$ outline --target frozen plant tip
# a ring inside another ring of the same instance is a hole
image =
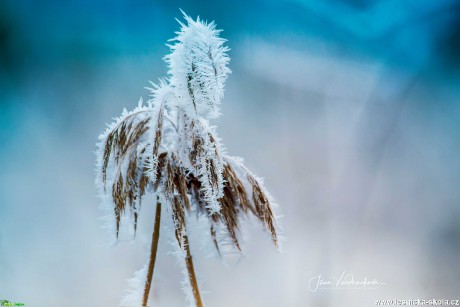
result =
[[[187,221],[192,213],[208,222],[209,234],[220,255],[223,243],[221,239],[224,235],[235,249],[240,250],[240,225],[244,216],[254,215],[262,224],[277,247],[278,243],[275,218],[272,209],[273,204],[261,181],[244,166],[241,159],[226,155],[214,128],[209,124],[208,120],[219,116],[219,105],[223,95],[225,81],[230,72],[227,66],[229,59],[227,55],[228,48],[224,46],[225,40],[219,37],[220,30],[216,30],[214,24],[192,19],[184,14],[185,22],[169,46],[172,52],[164,58],[169,68],[167,81],[162,80],[151,88],[151,97],[146,104],[141,100],[136,108],[129,112],[125,110],[99,137],[97,156],[97,184],[105,207],[111,209],[113,232],[117,240],[122,224],[130,225],[135,233],[137,229],[138,216],[143,196],[147,193],[153,194],[156,201],[156,212],[151,246],[147,265],[136,273],[136,278],[131,283],[135,289],[121,301],[124,306],[147,306],[154,269],[160,231],[162,208],[166,210],[171,222],[176,254],[180,257],[186,274],[185,287],[190,305],[203,306],[191,254],[187,229]]]

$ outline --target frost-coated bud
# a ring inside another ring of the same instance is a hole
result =
[[[171,49],[171,53],[164,58],[169,67],[168,73],[170,76],[170,84],[175,90],[177,107],[183,109],[188,116],[195,117],[214,118],[219,116],[219,105],[224,93],[224,84],[227,77],[231,71],[227,66],[229,59],[226,53],[229,49],[223,45],[226,40],[219,37],[220,30],[216,30],[214,22],[208,23],[198,19],[195,21],[184,13],[184,17],[188,25],[181,23],[181,30],[175,33],[178,35],[170,41],[176,42],[172,45],[168,45]]]

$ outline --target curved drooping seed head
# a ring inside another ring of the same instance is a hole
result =
[[[180,22],[181,28],[176,37],[170,40],[176,42],[169,46],[172,52],[164,58],[169,67],[170,84],[176,91],[177,98],[176,100],[177,107],[182,108],[190,116],[198,116],[210,119],[219,116],[219,105],[224,93],[224,84],[228,75],[231,71],[227,66],[229,59],[226,53],[229,49],[223,45],[226,40],[218,36],[221,30],[216,30],[213,22],[209,23],[202,21],[198,17],[196,21],[184,14],[187,25]]]

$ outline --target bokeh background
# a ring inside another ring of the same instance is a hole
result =
[[[192,247],[207,306],[374,306],[375,299],[459,299],[460,287],[460,2],[453,0],[423,1],[416,0],[240,1],[100,1],[2,0],[0,4],[0,297],[32,306],[117,306],[129,279],[144,263],[152,229],[153,203],[144,206],[138,239],[109,248],[101,225],[97,194],[94,184],[94,152],[98,134],[124,108],[134,108],[140,96],[148,96],[143,87],[165,75],[167,67],[161,58],[169,51],[165,44],[178,29],[179,7],[192,16],[216,21],[231,50],[231,74],[222,107],[223,116],[214,122],[230,154],[242,156],[255,173],[265,178],[266,186],[276,198],[286,239],[281,252],[275,251],[259,225],[248,226],[244,257],[224,264],[199,249],[201,231],[192,232]],[[174,257],[168,254],[168,241],[162,236],[153,289],[155,306],[185,306],[184,297],[179,287],[182,276]],[[377,289],[334,289],[310,291],[306,283],[315,276],[340,276],[344,271],[353,275],[355,280],[374,279],[386,283]]]

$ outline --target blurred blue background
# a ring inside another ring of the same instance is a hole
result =
[[[244,157],[247,165],[262,177],[279,204],[286,239],[282,253],[276,253],[258,225],[248,226],[244,259],[227,267],[199,249],[201,232],[192,232],[192,247],[207,306],[374,306],[373,299],[457,299],[460,292],[460,86],[460,2],[451,0],[425,1],[332,0],[326,1],[163,1],[3,1],[0,8],[0,299],[23,302],[28,306],[116,306],[133,272],[142,267],[150,239],[153,205],[144,206],[138,240],[108,249],[99,218],[98,200],[94,182],[94,152],[98,134],[124,108],[134,108],[140,96],[148,96],[143,87],[165,75],[167,69],[162,57],[169,52],[165,44],[180,27],[174,19],[181,18],[180,8],[192,16],[216,21],[231,50],[231,74],[222,108],[223,116],[214,122],[230,154]],[[155,306],[184,306],[184,299],[179,286],[181,275],[165,239],[161,243],[153,289]],[[374,279],[387,283],[374,290],[341,289],[310,292],[306,283],[314,276],[340,276],[344,270],[358,279]]]

